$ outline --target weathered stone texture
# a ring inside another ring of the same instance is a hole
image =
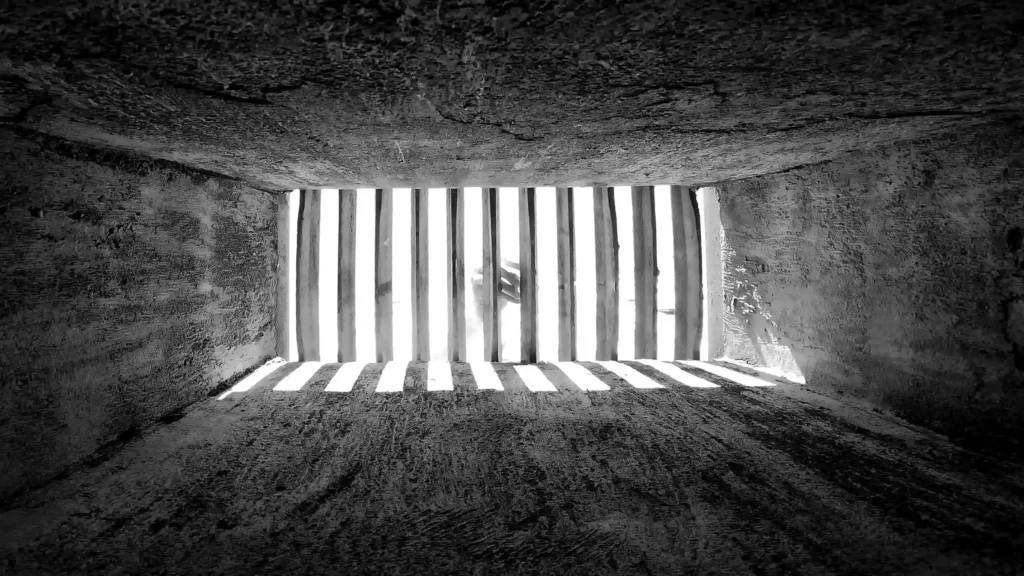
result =
[[[1024,222],[1024,131],[1004,124],[976,134],[960,134],[854,153],[831,162],[779,174],[720,185],[725,253],[726,355],[756,364],[800,371],[813,386],[868,398],[912,420],[966,439],[987,437],[993,445],[1000,434],[1017,443],[1024,418],[1024,366],[1020,299],[1024,294],[1024,255],[1019,230]]]
[[[553,0],[348,1],[151,0],[127,2],[10,0],[0,9],[0,117],[53,135],[131,150],[238,177],[265,189],[370,185],[566,185],[575,183],[692,184],[748,177],[830,159],[845,152],[933,134],[995,115],[1022,112],[1024,49],[1020,33],[1024,12],[1020,0],[961,0],[862,2],[752,0],[725,4],[716,0]]]
[[[426,365],[413,363],[400,395],[374,392],[383,365],[369,364],[349,394],[324,391],[339,365],[324,365],[299,392],[272,390],[298,364],[284,365],[249,392],[200,403],[181,420],[151,431],[101,465],[24,495],[0,515],[0,563],[9,575],[75,574],[324,574],[676,575],[754,576],[973,575],[1020,574],[1024,561],[1024,469],[1019,462],[967,452],[932,434],[792,385],[750,389],[704,374],[722,388],[689,389],[639,363],[630,364],[666,387],[639,390],[589,364],[611,391],[528,392],[509,363],[496,366],[506,392],[478,391],[467,365],[455,365],[453,392],[426,392]]]
[[[272,196],[232,181],[172,169],[149,161],[6,131],[0,132],[0,269],[0,446],[0,497],[47,479],[110,443],[125,440],[159,419],[174,419],[177,411],[206,395],[212,388],[272,354],[274,342],[275,206]]]

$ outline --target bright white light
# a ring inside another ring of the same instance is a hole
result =
[[[468,187],[463,189],[464,194],[465,248],[465,285],[467,361],[482,361],[485,357],[483,334],[483,319],[480,314],[476,291],[473,284],[482,280],[481,274],[483,246],[482,235],[482,199],[483,189],[478,187]]]
[[[283,360],[279,358],[275,358],[258,368],[219,396],[217,400],[223,400],[231,394],[248,391],[278,368],[284,364]]]
[[[573,362],[557,362],[552,363],[567,376],[580,390],[587,391],[607,391],[611,388],[581,365]]]
[[[355,261],[355,285],[356,359],[363,362],[372,362],[376,360],[375,303],[375,213],[375,189],[364,188],[356,190],[356,238]]]
[[[325,392],[351,392],[356,381],[367,364],[362,362],[349,362],[342,364],[325,389]]]
[[[619,330],[618,359],[623,360],[635,359],[635,301],[634,263],[635,261],[633,235],[633,215],[631,186],[615,186],[614,191],[619,249]]]
[[[501,187],[498,191],[499,215],[499,235],[501,262],[501,268],[510,268],[509,264],[519,264],[520,259],[519,242],[519,188]],[[521,305],[499,298],[501,336],[500,359],[504,362],[518,362],[521,358]],[[502,284],[506,284],[502,273]],[[504,300],[504,305],[500,304]]]
[[[448,314],[447,261],[448,257],[447,242],[447,188],[432,188],[427,190],[428,228],[427,246],[428,250],[428,295],[430,354],[430,360],[442,361],[448,358]]]
[[[657,341],[656,346],[656,358],[670,360],[674,358],[675,331],[675,315],[660,310],[675,310],[675,259],[674,232],[671,205],[671,187],[667,185],[654,186],[654,204],[656,236],[655,240],[657,261],[656,296],[657,307],[656,318]]]
[[[711,312],[711,303],[708,290],[708,255],[710,250],[718,249],[718,246],[712,247],[708,244],[709,237],[707,233],[707,213],[705,200],[706,188],[699,188],[696,194],[698,213],[697,217],[700,224],[701,258],[701,267],[702,313],[702,325],[699,349],[699,359],[703,361],[709,360],[709,319]]]
[[[594,216],[593,189],[589,187],[574,188],[573,194],[574,212],[576,279],[576,289],[577,359],[583,361],[596,359],[596,336],[597,332],[596,317],[596,242]]]
[[[469,364],[473,377],[477,384],[478,390],[504,390],[492,364],[488,362],[470,362]]]
[[[288,299],[289,305],[287,310],[289,331],[288,337],[288,361],[293,362],[298,360],[297,335],[297,296],[296,291],[297,287],[298,227],[298,217],[300,197],[299,189],[289,192],[287,200],[289,215],[289,232],[290,236],[288,262]]]
[[[412,307],[411,268],[412,264],[411,243],[411,188],[395,188],[393,192],[392,270],[393,318],[393,344],[394,360],[412,360]]]
[[[518,374],[528,389],[532,392],[558,392],[559,390],[550,381],[537,365],[515,365],[513,368]]]
[[[339,200],[339,191],[335,189],[323,189],[321,193],[321,222],[319,260],[319,314],[320,360],[324,362],[338,362],[338,329],[337,324],[338,302],[338,284]]]
[[[781,378],[793,383],[804,384],[806,383],[805,379],[799,371],[799,368],[791,352],[786,347],[780,346],[775,351],[781,356],[784,361],[783,366],[796,366],[797,370],[789,370],[780,367],[764,366],[751,366],[740,360],[730,358],[726,356],[722,356],[714,360],[720,367],[722,363],[741,366],[746,368],[774,378]]]
[[[404,382],[408,362],[404,361],[394,361],[386,363],[380,377],[375,391],[379,393],[403,392]]]
[[[558,282],[557,259],[557,202],[556,189],[552,187],[536,188],[535,198],[536,206],[536,224],[537,240],[536,263],[538,321],[538,360],[558,361]]]
[[[451,369],[451,364],[447,362],[430,362],[428,365],[428,370],[427,391],[450,391],[454,390],[453,379]]]
[[[598,364],[618,376],[629,384],[636,388],[646,389],[651,388],[663,388],[665,387],[632,368],[624,364],[613,361],[599,361]]]
[[[771,387],[776,385],[758,378],[706,362],[692,361],[680,361],[680,363],[700,369],[727,379],[744,386],[753,387]]]
[[[660,372],[686,386],[698,388],[716,388],[720,386],[702,379],[697,376],[682,370],[676,365],[666,362],[656,360],[645,359],[637,361],[652,367]]]
[[[294,370],[278,383],[273,389],[275,391],[299,391],[309,380],[324,364],[323,362],[302,362],[298,368]]]

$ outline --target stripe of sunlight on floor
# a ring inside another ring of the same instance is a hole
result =
[[[454,385],[451,368],[451,364],[447,362],[430,362],[428,365],[428,370],[427,391],[454,391]]]
[[[569,378],[571,382],[583,391],[609,391],[610,387],[580,364],[572,362],[554,362],[553,365]]]
[[[653,368],[682,384],[690,387],[701,388],[716,388],[720,387],[719,385],[709,382],[693,374],[683,371],[677,366],[671,363],[662,361],[647,359],[636,360]]]
[[[527,388],[532,392],[559,392],[558,388],[548,379],[537,365],[515,365],[514,369],[520,377]]]
[[[649,359],[636,360],[656,370],[675,382],[690,388],[711,389],[722,387],[691,372],[681,369],[680,365],[698,369],[745,387],[774,387],[774,383],[717,365],[698,361],[678,361],[674,363]],[[544,363],[560,370],[576,388],[583,392],[604,392],[612,390],[611,386],[589,370],[581,364],[574,362]],[[272,389],[279,392],[302,390],[323,367],[335,365],[329,362],[301,362]],[[633,388],[642,389],[662,389],[666,387],[624,363],[613,361],[594,362]],[[346,393],[351,392],[368,363],[363,362],[340,363],[323,392]],[[410,361],[392,361],[385,364],[374,389],[378,393],[402,393]],[[560,392],[558,388],[539,365],[512,365],[513,369],[530,392]],[[276,358],[257,369],[218,397],[220,401],[232,394],[248,392],[285,365],[295,365]],[[454,391],[453,365],[447,362],[428,362],[427,367],[427,392]],[[505,390],[494,364],[487,362],[470,362],[468,365],[478,390]]]
[[[751,387],[772,387],[776,385],[756,377],[745,374],[706,362],[696,361],[678,361],[678,363],[693,367],[727,379],[740,385]]]
[[[280,358],[275,358],[262,365],[222,394],[218,398],[218,400],[223,400],[233,393],[239,393],[248,391],[272,373],[285,364],[285,361]]]
[[[323,362],[311,362],[302,363],[293,371],[278,383],[273,389],[275,391],[297,391],[302,389],[319,369],[326,364]]]
[[[368,364],[364,362],[349,362],[341,365],[341,366],[324,390],[326,392],[351,392],[355,383],[365,367]]]
[[[598,361],[597,364],[608,370],[636,388],[663,388],[665,387],[632,368],[619,362],[613,361]]]
[[[469,362],[471,372],[479,390],[504,390],[499,378],[491,362]]]
[[[378,381],[375,391],[379,393],[383,393],[402,392],[407,368],[409,363],[405,361],[393,361],[386,363]]]

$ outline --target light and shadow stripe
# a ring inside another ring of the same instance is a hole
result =
[[[694,360],[699,349],[701,321],[699,219],[690,189],[681,186],[573,187],[301,190],[286,195],[278,210],[279,273],[289,277],[278,285],[278,354],[292,360],[291,341],[296,343],[298,361],[524,361],[629,360],[633,359]],[[484,350],[466,346],[470,339],[483,341]],[[322,259],[331,258],[329,272]]]
[[[310,391],[309,382],[328,380],[323,392],[346,393],[355,391],[361,376],[366,375],[358,390],[386,393],[412,392],[405,383],[417,373],[426,375],[426,393],[462,390],[543,393],[572,392],[609,392],[619,388],[656,391],[677,385],[691,389],[720,389],[722,382],[747,387],[772,387],[773,383],[714,364],[692,361],[675,363],[652,360],[636,360],[637,367],[649,367],[657,372],[664,385],[624,362],[610,361],[594,361],[602,370],[590,369],[584,363],[566,362],[531,364],[515,364],[480,362],[454,363],[439,361],[424,363],[411,363],[404,361],[370,364],[363,362],[334,363],[312,362],[286,363],[278,359],[257,369],[218,398],[223,399],[235,394],[242,394],[260,387],[264,381],[276,392]],[[369,365],[378,367],[367,372]],[[465,377],[468,368],[470,379]]]

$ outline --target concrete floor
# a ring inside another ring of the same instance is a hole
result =
[[[201,402],[181,418],[138,437],[107,459],[21,497],[0,514],[0,570],[5,574],[99,573],[104,574],[471,574],[546,573],[573,574],[1020,574],[1024,569],[1024,471],[1020,462],[966,452],[935,436],[853,403],[837,401],[792,384],[751,389],[687,368],[722,387],[691,389],[634,364],[667,388],[639,390],[595,367],[611,391],[582,393],[559,383],[560,393],[531,393],[520,385],[507,365],[498,369],[508,392],[476,391],[464,365],[456,365],[455,392],[426,392],[424,366],[411,366],[403,393],[383,394],[372,391],[381,365],[369,365],[350,394],[323,391],[336,366],[327,365],[299,392],[272,391],[282,369],[247,393]]]

